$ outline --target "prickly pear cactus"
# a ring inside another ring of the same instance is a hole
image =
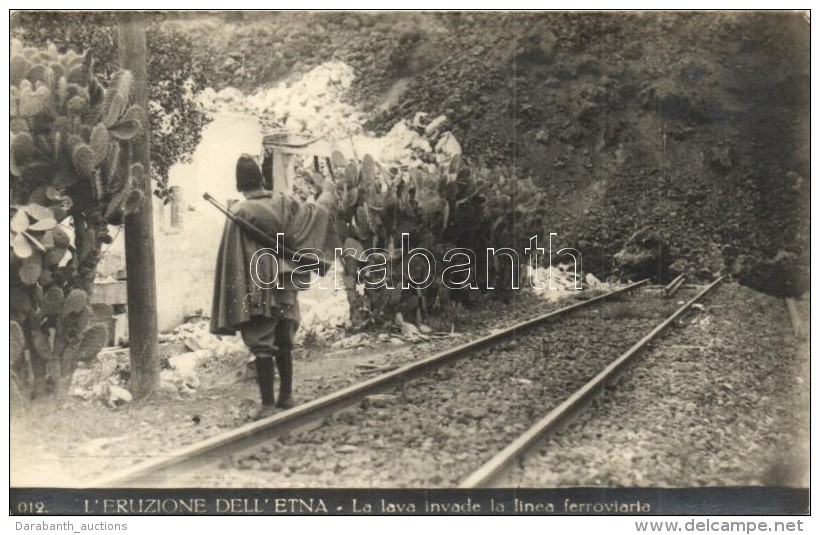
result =
[[[503,290],[505,282],[512,280],[509,262],[497,262],[485,266],[485,251],[490,247],[516,249],[522,259],[530,237],[537,234],[544,241],[549,205],[543,193],[531,180],[516,178],[514,168],[489,167],[483,161],[471,162],[460,156],[445,161],[414,166],[407,169],[385,169],[368,154],[359,162],[349,161],[338,151],[329,158],[335,180],[326,179],[325,184],[334,183],[337,191],[338,207],[334,215],[334,229],[339,243],[344,243],[343,250],[363,251],[371,247],[386,250],[391,260],[387,286],[399,288],[403,279],[423,280],[424,274],[412,273],[412,267],[401,261],[401,239],[403,232],[409,235],[411,248],[423,248],[433,253],[438,270],[445,265],[442,252],[454,248],[465,248],[476,252],[476,265],[470,283],[479,288],[495,287]],[[441,295],[440,273],[436,274],[435,282],[426,293],[419,288],[397,291],[382,287],[364,289],[363,295],[357,288],[360,274],[367,273],[367,259],[346,253],[344,260],[344,281],[350,307],[351,323],[357,327],[368,323],[393,322],[398,311],[406,318],[421,317],[437,302],[441,304],[454,299],[472,304],[477,298],[477,290],[460,290]],[[374,263],[383,264],[382,257],[374,256]]]
[[[10,84],[10,135],[11,339],[11,373],[16,392],[26,398],[66,389],[78,361],[92,359],[106,343],[109,308],[89,304],[102,244],[111,242],[107,225],[121,224],[124,216],[139,210],[144,198],[138,187],[145,172],[141,165],[130,163],[130,142],[143,134],[145,111],[132,103],[132,74],[124,70],[114,75],[107,89],[95,78],[93,58],[70,51],[61,55],[53,44],[42,50],[24,46],[19,40],[11,41]]]

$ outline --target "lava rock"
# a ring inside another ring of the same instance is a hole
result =
[[[762,258],[751,255],[741,255],[737,257],[732,268],[732,274],[741,284],[769,294],[781,297],[798,297],[807,291],[810,287],[808,262],[794,253],[780,250],[773,258]]]
[[[636,232],[631,236],[622,250],[614,255],[614,264],[619,271],[621,280],[630,279],[634,280],[649,278],[659,283],[669,282],[669,267],[671,263],[669,248],[665,241],[654,231],[647,227]]]

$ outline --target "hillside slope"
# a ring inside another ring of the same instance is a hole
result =
[[[489,165],[514,163],[520,176],[533,176],[552,199],[550,229],[582,251],[587,269],[606,276],[611,270],[611,258],[637,229],[649,227],[669,242],[674,271],[686,271],[706,277],[733,270],[743,283],[778,294],[800,293],[807,283],[805,276],[809,247],[809,24],[800,13],[662,13],[411,13],[373,14],[283,13],[224,15],[166,22],[182,27],[198,40],[204,53],[225,59],[218,87],[232,85],[246,90],[279,81],[334,58],[353,66],[357,76],[352,92],[354,103],[371,112],[368,126],[379,133],[420,111],[446,114],[467,155],[483,158]]]

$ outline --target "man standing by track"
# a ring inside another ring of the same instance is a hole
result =
[[[291,408],[296,404],[292,394],[293,364],[292,353],[294,336],[299,326],[300,316],[297,291],[302,287],[293,272],[297,266],[288,259],[262,255],[254,259],[254,253],[269,246],[260,243],[234,222],[227,219],[217,259],[210,329],[211,333],[233,335],[238,331],[254,356],[262,404],[260,415],[271,413],[274,407]],[[285,244],[293,249],[313,248],[321,250],[325,241],[331,212],[336,204],[334,187],[326,187],[315,201],[302,203],[282,193],[273,193],[265,189],[263,176],[255,160],[244,154],[238,160],[236,170],[236,188],[246,199],[229,208],[235,215],[257,227],[273,239],[281,232],[284,236]],[[263,288],[251,279],[251,262],[258,279],[264,281],[277,280],[274,288]],[[274,358],[280,381],[279,398],[274,402]]]

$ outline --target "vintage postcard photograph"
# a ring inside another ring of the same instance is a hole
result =
[[[9,39],[10,127],[10,512],[14,515],[703,515],[800,515],[809,513],[810,93],[810,15],[809,11],[89,11],[10,11]]]

